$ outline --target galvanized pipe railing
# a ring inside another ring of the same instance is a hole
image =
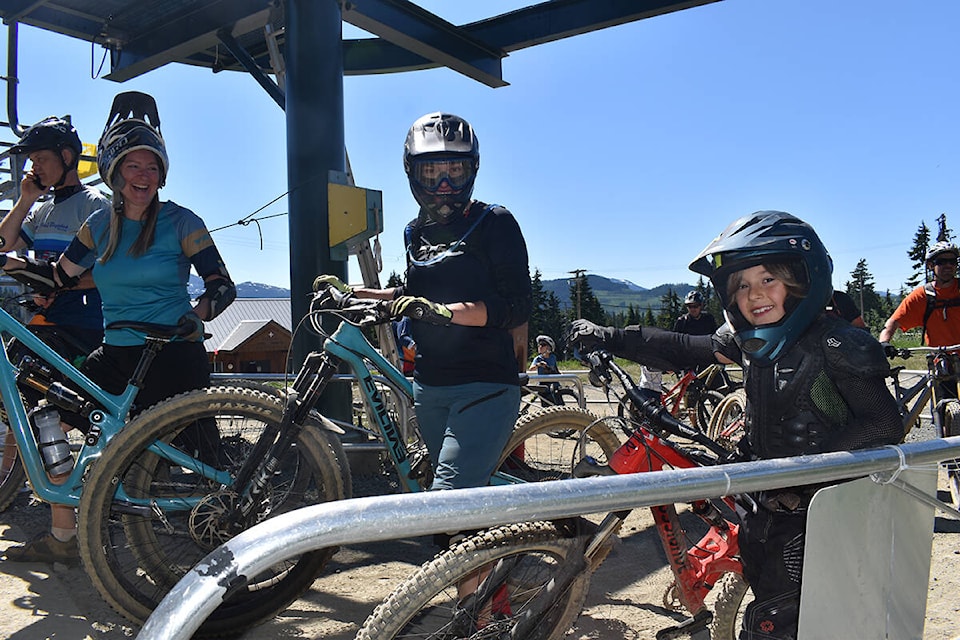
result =
[[[460,529],[476,529],[514,522],[549,519],[682,502],[711,497],[881,474],[880,481],[889,480],[902,468],[936,464],[940,461],[960,457],[960,437],[955,437],[874,449],[641,474],[505,486],[352,499],[307,507],[270,519],[242,533],[206,556],[165,597],[138,634],[138,640],[187,640],[222,602],[228,585],[236,584],[239,576],[255,575],[279,561],[313,550],[328,547],[425,535],[449,530],[451,521]]]

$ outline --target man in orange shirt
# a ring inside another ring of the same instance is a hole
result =
[[[933,271],[934,277],[932,282],[917,287],[907,295],[887,321],[879,336],[879,340],[886,348],[897,329],[908,330],[918,326],[923,327],[926,346],[943,346],[960,344],[960,288],[958,288],[957,269],[960,252],[954,243],[941,240],[932,246],[925,256],[927,265]],[[928,297],[932,291],[934,295],[928,314]]]

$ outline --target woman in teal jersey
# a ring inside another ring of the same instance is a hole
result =
[[[53,269],[58,286],[67,286],[89,270],[102,296],[105,328],[118,320],[193,326],[193,332],[166,345],[151,365],[133,410],[137,412],[173,395],[209,385],[209,365],[203,343],[203,321],[215,318],[235,297],[235,288],[203,221],[192,212],[172,202],[159,200],[159,189],[165,184],[169,163],[153,99],[145,94],[131,92],[118,95],[98,146],[98,169],[105,184],[114,191],[112,206],[95,212],[88,218]],[[88,356],[82,368],[89,378],[111,393],[122,393],[138,362],[147,336],[131,329],[105,329],[103,343]],[[49,534],[26,545],[28,553],[19,553],[19,560],[59,560],[76,549],[75,538],[61,543],[62,535]],[[180,446],[210,462],[215,462],[219,443],[215,422],[193,432],[185,431]],[[71,507],[53,506],[53,532],[75,529],[75,516]],[[205,282],[205,292],[193,303],[186,288],[192,265]]]

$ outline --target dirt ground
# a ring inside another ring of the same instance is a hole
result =
[[[418,538],[353,546],[341,549],[310,591],[277,618],[241,636],[245,639],[317,638],[327,640],[351,640],[364,619],[401,579],[436,552],[429,538]],[[677,623],[684,617],[662,605],[663,594],[672,579],[647,509],[634,512],[622,529],[619,543],[593,579],[588,606],[571,638],[578,640],[652,639],[657,630]],[[0,637],[12,640],[71,639],[115,639],[135,637],[139,629],[108,608],[93,587],[81,568],[60,565],[0,563]],[[924,640],[948,640],[960,637],[960,522],[938,517],[936,521]],[[25,491],[10,509],[0,515],[0,551],[49,527],[49,508],[34,502]],[[369,495],[383,489],[358,478],[354,494]],[[703,640],[708,635],[700,633],[693,640]],[[946,486],[941,477],[941,497]],[[914,437],[927,437],[921,430]]]
[[[418,564],[429,559],[435,550],[429,539],[421,538],[354,546],[342,549],[310,592],[274,620],[243,635],[243,639],[321,638],[325,640],[350,640],[375,605]],[[93,588],[82,569],[57,565],[0,563],[0,636],[11,640],[70,639],[115,639],[136,637],[137,628],[109,609]],[[649,512],[638,511],[627,521],[619,543],[593,580],[589,605],[571,638],[580,640],[651,639],[658,629],[675,624],[682,616],[663,607],[662,596],[671,578],[654,531],[650,527]],[[924,640],[946,640],[960,637],[960,523],[937,517]],[[0,515],[0,550],[48,527],[48,508],[34,503],[25,492],[8,512]]]

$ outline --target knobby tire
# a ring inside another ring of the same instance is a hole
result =
[[[748,584],[741,574],[732,572],[726,574],[718,580],[714,587],[718,595],[716,600],[713,620],[710,627],[711,640],[736,640],[742,623],[743,611],[747,603]]]
[[[740,439],[745,435],[744,416],[746,401],[746,393],[742,388],[734,391],[727,395],[717,407],[709,423],[706,434],[712,439],[731,451],[735,450]]]
[[[956,401],[949,401],[943,408],[943,432],[945,437],[955,436],[960,435],[960,402]],[[960,507],[960,459],[954,459],[943,462],[946,468],[949,488],[951,496],[951,501],[955,509]]]
[[[528,482],[569,478],[573,466],[584,454],[592,456],[604,464],[620,445],[619,439],[605,422],[599,421],[596,415],[579,407],[553,406],[520,417],[498,463],[499,470]]]
[[[283,407],[279,394],[262,392],[250,387],[214,387],[178,395],[141,413],[112,439],[86,479],[78,511],[80,555],[85,568],[102,597],[121,614],[142,624],[176,582],[209,552],[244,529],[270,517],[304,506],[350,497],[349,470],[339,438],[313,424],[302,429],[293,446],[284,455],[250,521],[227,528],[217,517],[229,512],[236,498],[235,493],[182,467],[171,464],[146,449],[157,440],[169,443],[188,427],[196,431],[197,420],[208,426],[215,418],[221,440],[215,466],[234,475],[267,425],[279,423]],[[336,549],[321,549],[278,563],[259,575],[247,577],[206,620],[195,637],[232,636],[277,614],[307,590]],[[173,501],[191,499],[196,505],[169,509],[162,513],[132,512],[113,500],[119,486],[131,497]]]
[[[396,588],[386,600],[377,607],[356,636],[356,640],[427,639],[472,639],[505,637],[538,594],[552,602],[529,635],[517,640],[558,640],[573,625],[581,610],[589,588],[590,572],[588,568],[577,574],[567,589],[553,593],[545,592],[566,562],[575,561],[582,548],[583,540],[548,521],[507,525],[472,536],[425,564]],[[458,596],[458,586],[481,571],[489,571],[489,575],[472,596]],[[477,598],[475,594],[493,594],[488,597]]]

